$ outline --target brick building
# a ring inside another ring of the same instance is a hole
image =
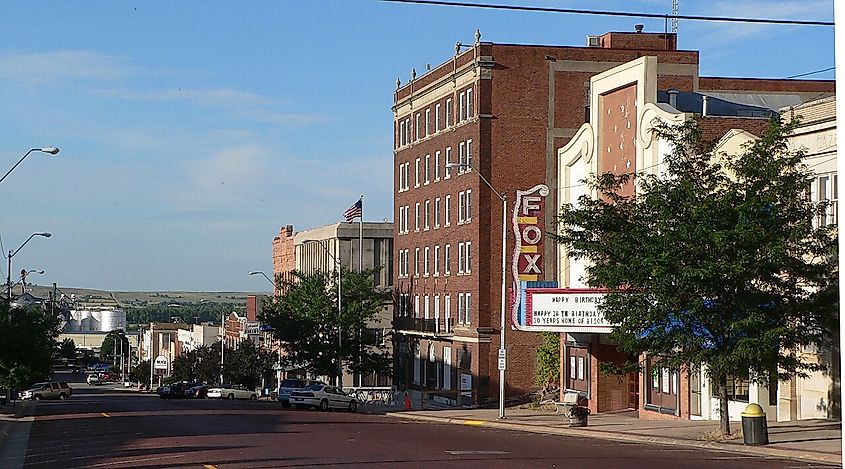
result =
[[[812,81],[737,79],[698,77],[699,52],[677,50],[675,34],[611,32],[588,40],[588,47],[523,45],[482,42],[477,31],[475,44],[457,47],[452,58],[403,85],[398,81],[394,96],[394,225],[396,382],[444,399],[454,400],[458,391],[479,401],[498,400],[497,350],[499,346],[502,207],[499,198],[479,178],[476,170],[501,194],[508,198],[510,208],[518,197],[537,189],[547,197],[532,214],[527,203],[504,215],[510,222],[507,244],[509,297],[519,298],[515,291],[526,281],[559,281],[555,244],[543,242],[544,233],[555,232],[554,214],[558,205],[559,165],[557,150],[569,142],[590,118],[590,77],[645,55],[656,57],[656,86],[664,90],[705,93],[717,99],[748,104],[740,99],[760,99],[788,106],[832,89],[832,84]],[[538,334],[510,327],[506,330],[508,355],[507,396],[514,396],[533,390]],[[514,234],[520,229],[531,230],[537,237],[524,240]],[[459,168],[446,168],[448,162],[465,164]]]

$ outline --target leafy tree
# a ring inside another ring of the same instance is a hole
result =
[[[70,361],[76,360],[77,354],[75,343],[73,340],[74,339],[66,338],[59,344],[58,353],[57,353],[60,358],[64,358]]]
[[[560,334],[555,332],[539,332],[543,342],[537,349],[537,367],[535,373],[535,383],[540,386],[545,386],[549,383],[558,384],[560,376]]]
[[[6,302],[0,302],[0,363],[0,388],[23,389],[35,381],[50,377],[53,354],[57,346],[56,339],[61,331],[59,318],[40,308],[10,308]]]
[[[118,356],[122,353],[125,357],[129,355],[129,340],[125,335],[123,330],[118,329],[110,332],[103,340],[100,350],[100,359],[105,362],[113,362],[118,369],[120,365]]]
[[[173,303],[171,299],[157,304],[140,307],[127,307],[127,322],[134,324],[147,324],[151,322],[171,322],[171,317],[178,317],[190,324],[196,321],[218,324],[222,316],[234,310],[243,309],[243,305],[232,302],[222,303],[210,302],[181,303],[178,308],[167,306]]]
[[[131,368],[129,376],[131,381],[137,382],[141,384],[149,384],[151,377],[151,365],[150,360],[145,360]]]
[[[191,381],[196,381],[208,383],[216,382],[219,378],[220,374],[220,341],[210,346],[201,346],[189,351],[183,353],[174,359],[172,374],[176,380]]]
[[[237,384],[241,384],[251,389],[256,388],[260,382],[262,377],[264,377],[271,372],[276,361],[276,355],[268,350],[258,346],[251,339],[244,339],[239,342],[237,349],[231,351],[227,351],[224,362],[223,372],[225,381]]]
[[[773,120],[761,138],[746,147],[740,155],[716,154],[702,143],[695,124],[659,128],[656,133],[670,143],[671,154],[665,156],[665,174],[600,174],[587,181],[598,197],[581,197],[576,205],[566,204],[560,213],[561,231],[558,239],[572,256],[589,260],[585,281],[591,286],[609,289],[601,308],[608,320],[617,325],[611,336],[623,351],[634,354],[645,352],[661,357],[661,366],[697,369],[701,364],[719,392],[722,434],[729,434],[727,377],[748,372],[751,381],[766,382],[773,377],[783,380],[824,367],[803,361],[799,353],[805,344],[830,345],[838,309],[838,274],[835,227],[814,228],[813,220],[825,211],[826,203],[814,204],[808,198],[812,175],[802,163],[802,153],[789,151],[785,139],[795,124]],[[636,184],[636,195],[626,196],[618,190],[627,184]]]
[[[387,373],[391,364],[391,359],[382,337],[367,328],[391,299],[392,292],[375,288],[373,281],[375,270],[352,272],[344,269],[341,273],[342,310],[339,314],[337,305],[338,295],[337,282],[332,281],[332,274],[320,272],[309,274],[296,272],[289,278],[282,279],[281,290],[284,294],[274,299],[265,309],[261,320],[272,327],[274,336],[281,341],[284,352],[282,359],[286,365],[302,369],[312,375],[338,377],[338,352],[347,371],[354,373]],[[339,329],[341,333],[339,353],[338,334]]]

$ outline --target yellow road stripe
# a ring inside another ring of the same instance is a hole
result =
[[[102,416],[106,417],[110,417],[111,416],[106,413],[101,413]]]
[[[207,469],[217,469],[216,466],[207,464],[206,464],[202,466]]]
[[[482,426],[484,423],[484,421],[478,420],[466,420],[462,423],[465,425],[476,426]]]

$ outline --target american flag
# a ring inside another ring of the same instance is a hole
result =
[[[354,219],[358,217],[362,217],[362,199],[360,199],[355,203],[343,213],[343,215],[348,223],[352,223]]]

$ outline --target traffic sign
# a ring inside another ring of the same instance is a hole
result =
[[[498,349],[498,370],[506,370],[506,349],[502,348]]]

